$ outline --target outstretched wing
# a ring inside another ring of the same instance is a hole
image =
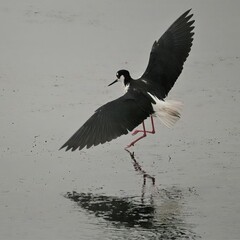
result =
[[[156,92],[156,96],[159,98],[165,98],[170,90],[173,86],[178,77],[182,71],[184,62],[188,56],[191,49],[193,38],[194,33],[192,31],[194,28],[193,24],[194,20],[189,21],[192,18],[193,14],[188,15],[191,9],[180,16],[168,29],[162,36],[159,40],[154,42],[150,55],[149,62],[147,68],[142,77],[145,80],[149,83]]]
[[[146,101],[146,96],[140,93],[132,93],[127,92],[126,94],[119,98],[104,105],[95,111],[95,112],[75,134],[59,149],[66,147],[66,151],[70,149],[73,151],[78,148],[80,150],[85,147],[87,148],[101,144],[108,142],[118,137],[131,131],[137,126],[153,112],[149,109],[150,101]]]

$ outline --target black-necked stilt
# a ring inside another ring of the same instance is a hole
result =
[[[144,134],[126,146],[131,147],[148,133],[155,133],[153,115],[156,115],[167,127],[171,127],[180,117],[179,110],[181,106],[181,102],[164,100],[170,90],[173,86],[178,77],[182,71],[184,62],[188,56],[191,49],[193,38],[194,20],[190,20],[194,14],[189,14],[190,10],[188,10],[175,21],[161,37],[158,41],[155,41],[152,47],[147,68],[143,75],[138,79],[132,79],[128,70],[121,70],[116,73],[117,79],[108,86],[117,82],[122,78],[126,93],[118,99],[107,103],[95,111],[95,112],[85,123],[60,149],[67,147],[65,151],[87,148],[110,141],[124,134],[126,134],[142,123],[144,130],[134,130],[133,135],[141,132]],[[144,120],[151,116],[152,130],[148,132],[145,128]]]

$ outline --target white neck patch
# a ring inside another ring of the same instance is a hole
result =
[[[124,93],[126,93],[127,92],[129,88],[129,84],[125,85],[127,86],[124,85]]]
[[[125,78],[122,74],[121,77],[120,76],[119,81],[124,83]]]
[[[125,78],[122,74],[120,78],[118,78],[118,81],[122,83],[124,89],[124,93],[126,93],[127,92],[129,88],[129,84],[125,85],[124,82]]]

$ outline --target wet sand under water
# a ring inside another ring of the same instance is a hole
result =
[[[240,239],[239,223],[240,219],[240,160],[240,115],[239,111],[240,95],[240,49],[239,10],[240,4],[236,1],[213,1],[209,2],[189,1],[135,1],[125,2],[105,0],[100,2],[92,1],[68,1],[32,2],[25,1],[1,1],[0,6],[1,51],[0,58],[0,124],[1,128],[0,147],[0,239],[8,240],[69,239],[204,239],[215,240]],[[134,137],[130,134],[100,146],[79,152],[66,152],[57,150],[84,122],[100,105],[119,96],[121,92],[119,85],[106,88],[108,84],[114,80],[116,71],[122,68],[129,69],[135,78],[145,70],[152,44],[180,14],[189,8],[193,9],[196,31],[193,47],[183,71],[168,98],[184,102],[182,117],[173,129],[167,129],[156,119],[156,135],[150,135],[130,150],[134,152],[134,159],[123,149]],[[145,186],[143,182],[143,172],[155,178],[154,186],[151,178],[147,178]]]

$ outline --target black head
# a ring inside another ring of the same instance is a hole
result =
[[[130,75],[129,71],[125,70],[119,70],[116,74],[117,78],[120,79],[123,75],[124,79],[126,79],[130,77]]]
[[[124,85],[130,84],[129,83],[132,79],[130,75],[129,71],[125,70],[119,70],[116,74],[117,79],[113,82],[107,86],[110,86],[115,83],[119,81],[119,80],[123,78]]]

